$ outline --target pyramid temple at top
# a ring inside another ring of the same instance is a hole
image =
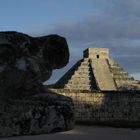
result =
[[[79,60],[65,75],[56,82],[55,87],[56,88],[61,88],[73,90],[91,90],[89,91],[96,90],[106,91],[113,90],[111,91],[122,90],[134,90],[140,89],[140,86],[139,81],[137,81],[131,76],[122,68],[112,59],[109,56],[109,49],[107,48],[87,48],[83,53],[83,59]]]

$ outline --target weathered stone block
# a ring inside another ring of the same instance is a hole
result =
[[[48,93],[46,94],[42,94],[31,97],[27,99],[17,100],[9,100],[9,102],[0,102],[0,137],[14,136],[25,135],[48,133],[59,131],[64,131],[72,129],[74,126],[74,107],[71,99],[68,97],[52,93]]]

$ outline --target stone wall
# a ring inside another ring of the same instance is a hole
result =
[[[118,92],[114,91],[114,92],[109,91],[104,92],[100,92],[94,91],[96,92],[80,91],[73,91],[61,89],[55,89],[55,90],[63,95],[71,97],[73,99],[75,106],[75,113],[76,121],[77,121],[101,122],[140,122],[140,93],[132,92],[134,93]]]

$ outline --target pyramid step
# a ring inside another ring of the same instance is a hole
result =
[[[85,84],[89,85],[91,82],[92,81],[85,79],[87,80],[81,80],[77,79],[79,80],[69,80],[68,84],[75,84],[73,85],[78,84]]]
[[[80,61],[82,62],[86,62],[85,63],[89,62],[89,58],[84,58]]]
[[[87,76],[83,77],[85,76],[78,77],[74,76],[76,77],[73,77],[67,81],[79,81],[77,80],[82,81],[86,80],[85,81],[91,80],[93,79],[89,76]]]
[[[87,75],[91,72],[87,71],[75,71],[73,75],[81,75],[81,72],[83,74],[87,74]]]
[[[117,67],[112,67],[110,68],[114,71],[124,71],[123,68]]]
[[[84,69],[79,69],[77,72],[76,70],[74,74],[78,74],[79,72],[79,74],[84,73],[88,74],[89,72],[90,71],[85,69],[83,70]]]
[[[119,64],[117,63],[113,63],[115,64],[111,65],[111,67],[119,67]]]
[[[112,72],[117,75],[118,74],[130,75],[129,74],[129,73],[125,71],[122,71],[111,69]]]
[[[87,89],[88,87],[88,89],[92,86],[88,85],[90,86],[84,85],[80,84],[82,85],[78,84],[80,85],[76,84],[78,85],[65,85],[65,88],[69,88],[74,89],[78,88]]]
[[[69,80],[68,82],[72,82],[76,81],[81,82],[86,82],[91,81],[90,78],[91,77],[79,77],[70,79]]]
[[[70,89],[83,90],[87,90],[91,89],[91,86],[85,85],[87,86],[83,85],[65,85],[64,89],[65,88]]]
[[[80,75],[76,76],[78,75],[74,75],[71,77],[72,78],[68,80],[78,80],[76,79],[81,80],[94,80],[94,78],[89,75],[86,75],[82,74],[84,75]]]
[[[81,66],[77,68],[77,71],[81,70],[84,71],[89,70],[89,67],[87,66]]]
[[[77,79],[82,80],[91,79],[91,76],[88,74],[81,74],[83,75],[80,74],[78,75],[74,75],[68,80],[76,80]]]
[[[108,59],[110,66],[115,66],[119,67],[119,64],[111,58]]]
[[[127,85],[136,84],[132,81],[126,81],[122,80],[118,80],[116,81],[117,85]]]
[[[126,81],[133,81],[135,79],[132,77],[127,77],[125,78],[121,77],[119,78],[114,78],[115,80]]]
[[[134,84],[139,84],[140,86],[139,81],[134,80],[133,83]]]
[[[89,63],[89,59],[88,61],[84,61],[79,64],[81,65],[88,65]]]
[[[89,75],[89,71],[75,71],[74,75],[82,76],[83,75]]]
[[[134,80],[133,77],[128,76],[130,75],[114,75],[113,77],[116,79],[130,79]]]
[[[79,68],[75,71],[85,72],[88,72],[89,71],[89,67],[77,67]]]
[[[117,76],[130,76],[128,75],[130,74],[126,73],[120,72],[122,73],[115,73],[112,75]]]
[[[89,64],[89,59],[81,61],[80,66],[88,66]]]
[[[112,71],[116,73],[128,73],[123,70],[124,69],[119,69],[111,68],[111,72]]]

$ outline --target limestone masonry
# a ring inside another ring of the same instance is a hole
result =
[[[127,126],[130,124],[140,127],[140,86],[139,81],[137,81],[132,77],[117,64],[114,60],[109,57],[109,49],[105,48],[89,48],[84,51],[83,59],[79,60],[61,79],[57,81],[53,88],[51,90],[72,98],[74,102],[75,108],[75,115],[76,121],[85,122],[103,123],[110,124],[108,123],[119,125],[123,124],[123,125]]]
[[[74,102],[75,108],[75,118],[76,122],[84,122],[106,124],[104,123],[109,124],[121,126],[129,126],[130,123],[132,127],[133,126],[136,127],[136,126],[140,127],[140,93],[138,92],[133,93],[129,92],[119,91],[112,92],[112,91],[101,92],[97,91],[90,92],[86,91],[78,91],[63,89],[51,89],[54,91],[58,92],[58,93],[72,98]]]

